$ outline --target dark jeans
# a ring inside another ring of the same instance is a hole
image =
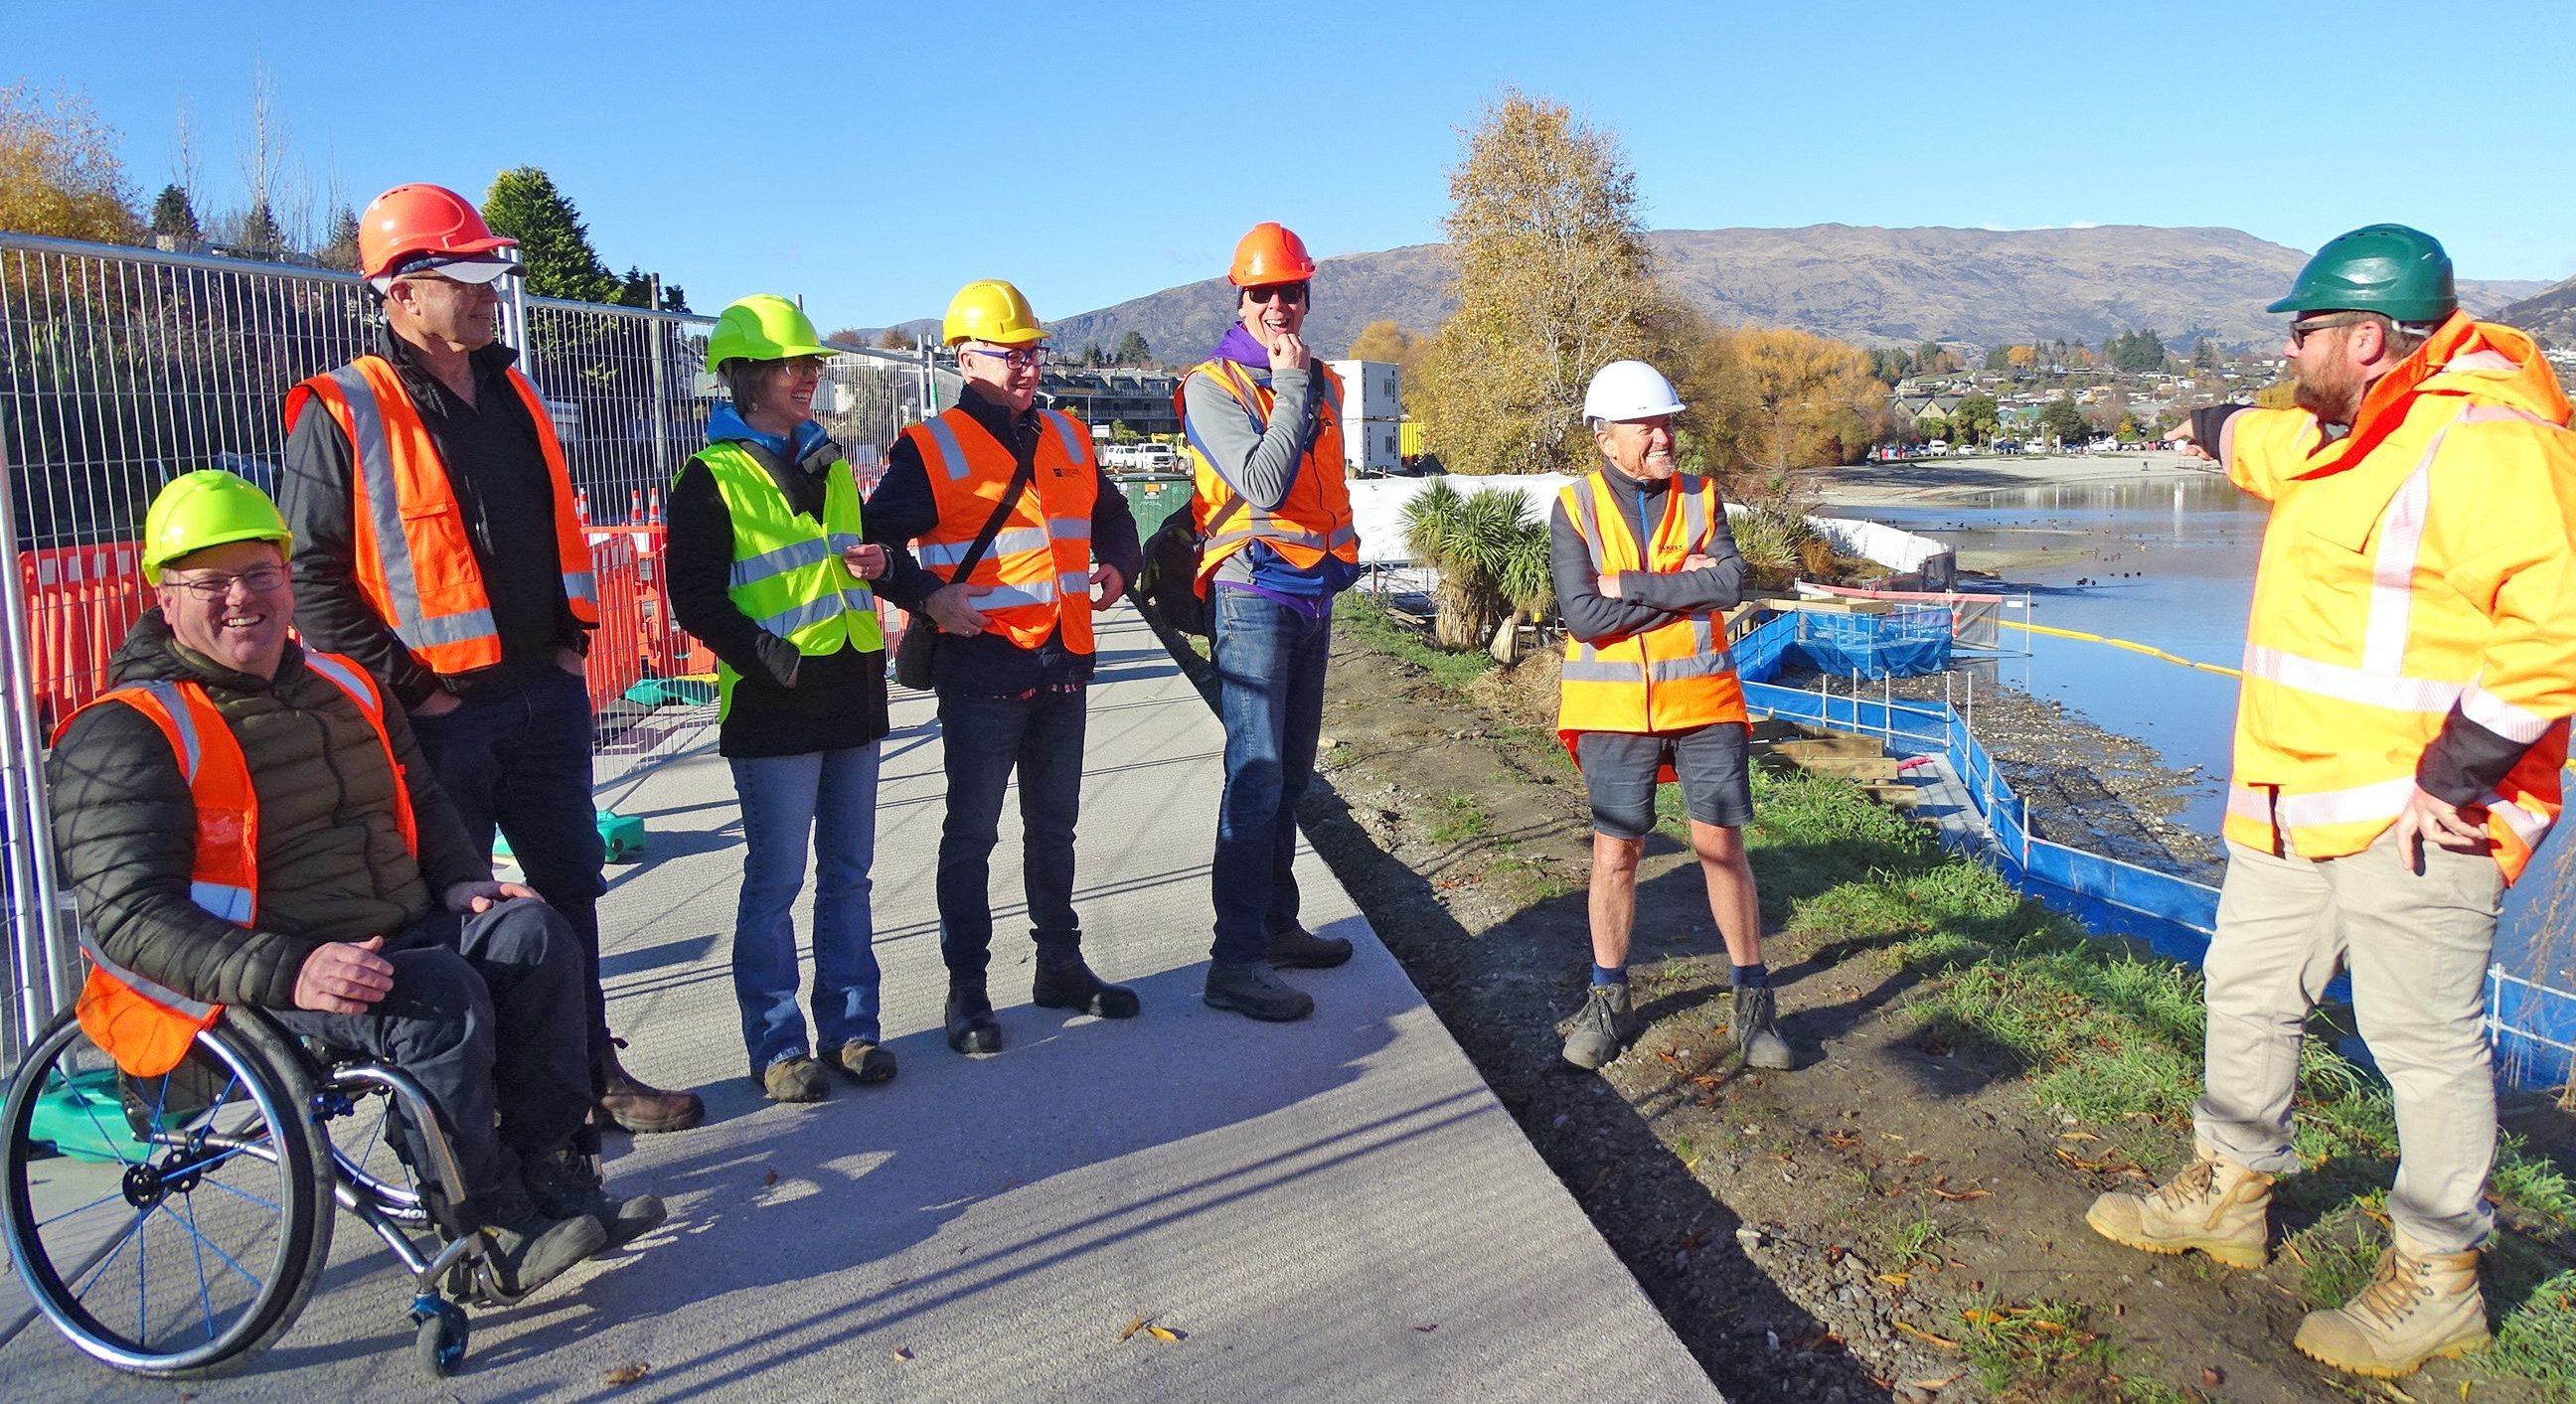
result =
[[[1214,599],[1212,653],[1221,684],[1220,713],[1226,735],[1225,776],[1212,869],[1215,930],[1212,959],[1226,964],[1264,961],[1269,935],[1297,926],[1300,896],[1293,875],[1297,808],[1311,777],[1319,732],[1331,626],[1329,614],[1316,619],[1252,592],[1219,588]]]
[[[600,872],[606,855],[593,807],[591,706],[586,682],[550,665],[532,670],[517,684],[477,693],[449,713],[409,717],[426,758],[477,846],[488,852],[496,830],[505,836],[526,879],[569,924],[578,942],[591,1052],[595,1057],[609,1048],[599,968],[600,941],[596,901],[605,889]]]
[[[395,970],[393,989],[367,1013],[350,1015],[294,1010],[271,1011],[290,1030],[345,1050],[391,1063],[418,1080],[439,1109],[470,1197],[511,1200],[520,1192],[520,1161],[578,1145],[591,1102],[588,1050],[576,1019],[581,975],[571,934],[563,919],[542,902],[519,898],[472,917],[439,910],[388,941],[385,956]]]
[[[1084,690],[1040,689],[1027,698],[974,696],[943,689],[937,693],[948,794],[935,881],[942,955],[953,981],[982,982],[988,964],[992,925],[989,896],[990,853],[997,841],[999,816],[1015,767],[1018,775],[1024,842],[1024,890],[1034,938],[1041,946],[1078,947],[1080,932],[1072,901],[1087,701]]]

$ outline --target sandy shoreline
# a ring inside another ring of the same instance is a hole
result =
[[[2153,482],[2217,474],[2216,466],[2175,452],[2163,451],[2109,455],[2021,455],[1918,459],[1889,464],[1868,464],[1823,470],[1811,481],[1823,507],[1910,505],[1970,500],[1991,493],[2044,485]]]

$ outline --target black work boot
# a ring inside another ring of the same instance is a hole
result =
[[[1266,963],[1211,963],[1203,991],[1203,1001],[1211,1007],[1242,1013],[1254,1019],[1275,1022],[1294,1021],[1308,1016],[1315,1006],[1312,997],[1281,982]]]
[[[1796,1065],[1794,1054],[1777,1029],[1775,995],[1771,987],[1740,986],[1733,987],[1730,1029],[1748,1066],[1768,1070],[1792,1070]]]
[[[1586,1003],[1567,1027],[1562,1053],[1566,1061],[1577,1067],[1592,1071],[1616,1059],[1627,1045],[1643,1031],[1644,1021],[1633,1012],[1630,987],[1625,981],[1589,986]]]
[[[1002,1044],[1000,1027],[981,978],[971,983],[952,980],[946,1004],[945,1019],[947,1041],[954,1051],[970,1054],[990,1054],[1000,1052]]]
[[[588,1213],[554,1217],[536,1208],[521,1187],[514,1185],[478,1198],[468,1206],[466,1218],[487,1237],[493,1247],[485,1259],[500,1289],[514,1297],[528,1295],[601,1250],[608,1240],[607,1229]]]
[[[1348,961],[1353,953],[1352,943],[1348,939],[1319,937],[1299,926],[1293,926],[1270,934],[1267,943],[1267,961],[1273,969],[1319,969],[1337,966]]]
[[[645,1193],[621,1198],[607,1193],[595,1159],[567,1148],[549,1155],[523,1159],[522,1172],[531,1199],[539,1211],[551,1219],[586,1214],[600,1222],[607,1234],[602,1252],[624,1247],[662,1224],[668,1212],[657,1194]]]
[[[1131,988],[1102,982],[1076,951],[1060,955],[1040,953],[1033,982],[1033,1003],[1042,1008],[1069,1008],[1104,1018],[1121,1019],[1135,1016],[1140,1010],[1140,999]]]

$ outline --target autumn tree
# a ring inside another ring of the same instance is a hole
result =
[[[893,350],[910,350],[912,346],[912,337],[901,326],[891,326],[883,330],[876,339],[874,344],[878,349]],[[856,332],[842,334],[839,339],[856,340]]]
[[[0,88],[0,230],[101,242],[128,243],[138,240],[141,230],[131,206],[131,190],[118,152],[116,130],[100,121],[85,95],[59,91],[47,97],[23,82]]]
[[[1505,88],[1465,136],[1462,160],[1449,171],[1451,207],[1444,224],[1458,310],[1440,332],[1422,372],[1420,415],[1446,463],[1461,472],[1533,472],[1588,464],[1595,455],[1580,420],[1586,381],[1604,363],[1649,352],[1647,325],[1658,304],[1631,172],[1613,134],[1579,120],[1566,105]]]
[[[1696,469],[1726,479],[1738,501],[1764,495],[1764,482],[1799,469],[1851,462],[1891,427],[1884,385],[1874,375],[1871,355],[1857,346],[1789,328],[1721,328],[1697,311],[1666,308],[1654,323],[1666,347],[1659,354],[1687,405],[1685,458],[1694,459]]]
[[[619,278],[611,274],[592,244],[577,209],[541,168],[525,166],[499,173],[485,194],[482,212],[493,233],[517,240],[526,275],[526,289],[532,295],[595,303],[615,302],[623,290]]]

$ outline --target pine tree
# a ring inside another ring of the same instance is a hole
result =
[[[167,238],[183,246],[201,241],[203,232],[188,192],[182,185],[172,183],[164,186],[155,200],[150,221],[150,231],[153,235]]]
[[[355,273],[359,267],[358,235],[359,229],[356,210],[343,204],[333,215],[327,240],[315,255],[323,267]]]
[[[495,234],[515,239],[526,270],[526,291],[532,295],[595,303],[616,303],[622,290],[621,281],[610,272],[591,243],[577,209],[541,168],[525,166],[499,173],[486,193],[482,213]]]
[[[258,259],[276,259],[285,252],[285,239],[268,200],[255,200],[242,222],[237,242],[241,252]]]

